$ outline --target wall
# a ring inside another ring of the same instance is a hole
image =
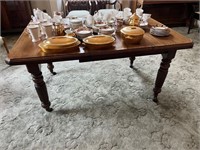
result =
[[[58,11],[57,4],[57,0],[49,0],[51,8],[52,13],[54,11]]]
[[[41,10],[46,10],[49,15],[52,16],[52,9],[50,3],[50,1],[54,1],[52,0],[31,0],[31,3],[32,9],[37,8],[39,8]]]

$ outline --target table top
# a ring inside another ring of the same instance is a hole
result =
[[[144,36],[142,40],[139,44],[132,45],[124,43],[120,35],[121,34],[116,34],[116,41],[114,44],[114,46],[107,49],[97,50],[90,50],[86,48],[82,45],[79,46],[79,52],[63,53],[53,54],[45,53],[40,49],[38,45],[41,42],[33,43],[31,39],[24,29],[24,31],[16,42],[8,55],[7,60],[6,58],[6,63],[10,65],[18,65],[34,63],[45,63],[58,61],[75,60],[79,60],[80,62],[85,61],[90,61],[108,59],[117,58],[121,58],[135,56],[150,55],[155,54],[159,54],[171,51],[182,49],[192,48],[193,44],[192,40],[171,29],[170,30],[170,35],[166,37],[157,37],[150,34],[149,31],[145,32]],[[149,19],[149,26],[161,24],[153,19]]]

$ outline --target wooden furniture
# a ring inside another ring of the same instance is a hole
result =
[[[189,23],[189,19],[192,12],[192,8],[194,4],[200,5],[199,4],[199,0],[186,0],[182,1],[178,0],[169,1],[157,0],[144,0],[143,5],[144,12],[149,13],[151,13],[153,18],[161,22],[166,25],[171,27],[174,26],[187,26]]]
[[[70,11],[75,10],[85,10],[89,11],[91,15],[94,15],[95,12],[101,9],[111,8],[115,9],[122,10],[122,4],[118,1],[120,0],[115,0],[111,2],[109,1],[111,0],[63,0],[64,10],[66,12],[66,16]]]
[[[91,5],[90,0],[65,0],[64,4],[65,3],[66,11],[67,15],[70,11],[75,10],[86,10],[90,12],[91,14]]]
[[[194,20],[196,20],[194,19],[199,20],[200,17],[198,16],[200,16],[199,5],[193,5],[192,10],[192,12],[190,18],[188,30],[188,35],[190,32],[190,28],[191,30],[194,24]]]
[[[97,10],[109,8],[117,9],[118,10],[122,10],[122,5],[120,1],[118,0],[112,0],[114,1],[106,0],[95,0],[97,5]]]
[[[156,37],[149,34],[149,31],[146,32],[140,44],[134,45],[125,44],[122,40],[120,34],[116,34],[116,41],[114,44],[114,46],[107,49],[97,50],[90,50],[84,47],[84,45],[80,45],[79,52],[70,53],[54,54],[49,54],[42,52],[38,45],[40,43],[32,43],[26,32],[23,32],[17,41],[8,55],[7,60],[6,58],[6,63],[10,65],[26,65],[28,71],[32,76],[35,87],[36,90],[42,104],[42,107],[48,111],[52,111],[51,104],[48,95],[46,85],[43,79],[42,73],[39,67],[39,64],[59,61],[63,61],[78,60],[82,62],[101,60],[110,59],[130,57],[132,61],[132,63],[136,56],[141,56],[157,54],[162,54],[162,60],[157,75],[155,83],[154,92],[154,101],[157,102],[157,97],[160,92],[168,72],[170,65],[171,61],[175,56],[177,50],[182,49],[192,48],[193,44],[192,40],[182,35],[171,29],[170,30],[170,36],[164,37]],[[153,19],[150,19],[149,25],[156,25],[161,24]]]
[[[9,51],[9,50],[6,43],[5,38],[0,36],[0,42],[4,47],[8,55]]]
[[[30,1],[21,1],[13,0],[11,1],[2,1],[0,2],[1,4],[1,27],[2,33],[9,32],[23,31],[23,30],[27,25],[30,21],[31,20],[31,16],[32,12],[31,13],[32,7],[31,9]]]
[[[136,8],[143,8],[143,6],[144,0],[137,0],[136,3]]]

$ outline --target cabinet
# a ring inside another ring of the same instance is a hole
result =
[[[175,1],[161,1],[157,0],[159,1],[144,1],[144,3],[143,8],[145,12],[150,13],[152,14],[152,18],[153,18],[168,26],[185,26],[188,24],[190,16],[192,12],[193,5],[199,5],[199,0],[193,0]]]
[[[1,1],[1,31],[2,33],[13,32],[19,32],[23,30],[27,25],[30,22],[31,18],[32,10],[31,6],[30,1],[20,1],[13,0],[9,1]]]

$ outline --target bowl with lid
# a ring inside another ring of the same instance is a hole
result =
[[[145,32],[144,30],[139,27],[133,26],[127,26],[125,27],[120,30],[122,38],[123,39],[125,43],[134,44],[138,44],[142,39]]]

